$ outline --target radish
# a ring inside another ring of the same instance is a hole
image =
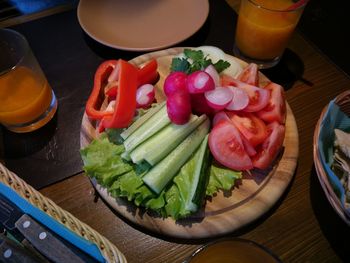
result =
[[[208,73],[212,78],[214,82],[215,86],[216,87],[220,85],[220,78],[219,74],[215,68],[211,63],[210,65],[206,67],[204,71]]]
[[[155,89],[153,85],[149,84],[144,84],[139,87],[136,92],[136,108],[147,108],[151,105],[155,98]]]
[[[119,63],[117,63],[114,68],[110,75],[109,75],[108,79],[108,83],[115,81],[118,81],[119,75]]]
[[[217,112],[214,117],[212,121],[213,128],[218,122],[219,122],[223,120],[231,121],[230,119],[224,111],[219,111],[221,112]]]
[[[230,88],[218,87],[213,90],[205,92],[205,97],[209,106],[215,109],[219,110],[223,109],[232,101],[233,97],[233,93],[231,89]]]
[[[215,84],[213,79],[207,72],[199,70],[192,73],[187,77],[187,88],[189,92],[189,93],[194,94],[202,93],[215,89]]]
[[[167,97],[177,92],[183,92],[188,93],[186,81],[187,79],[187,75],[183,72],[173,72],[167,76],[164,83],[164,92]]]
[[[232,101],[225,107],[227,108],[225,109],[234,111],[241,110],[242,110],[248,106],[249,102],[249,97],[247,93],[243,90],[239,88],[231,86],[229,86],[228,89],[230,89],[232,91],[233,95]]]
[[[191,115],[191,108],[190,95],[187,93],[183,93],[177,92],[168,97],[166,103],[168,116],[173,123],[180,125],[187,123]]]
[[[115,107],[115,100],[111,100],[107,106],[105,110],[106,112],[111,111],[109,112],[113,112]]]
[[[210,116],[215,113],[215,110],[211,107],[208,104],[203,92],[198,94],[190,94],[192,111],[195,114],[201,116],[199,115],[205,114],[209,116]]]

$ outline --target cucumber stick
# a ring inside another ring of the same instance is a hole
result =
[[[164,106],[162,106],[161,109],[154,114],[134,131],[124,142],[124,146],[127,152],[130,152],[143,142],[149,138],[160,130],[166,126],[171,123],[171,121],[168,116],[167,112],[167,108]]]
[[[197,127],[207,119],[206,114],[199,117],[193,114],[190,119],[186,124],[182,125],[177,125],[172,123],[164,128],[147,140],[145,141],[130,153],[130,156],[133,162],[138,164],[145,159],[149,164],[153,166],[161,160],[175,148]]]
[[[207,118],[201,125],[200,125],[188,136],[167,156],[162,160],[155,166],[142,178],[145,184],[151,188],[155,192],[159,194],[168,183],[172,180],[175,175],[186,162],[195,151],[209,132],[210,122]]]
[[[165,106],[165,101],[163,102],[158,104],[147,111],[143,116],[138,119],[129,127],[119,135],[125,140],[136,130],[140,127],[149,119],[156,113],[164,106]]]
[[[208,181],[209,169],[208,170],[209,164],[208,159],[209,155],[208,142],[208,135],[207,135],[194,155],[181,169],[178,175],[174,177],[174,181],[178,188],[179,188],[179,192],[184,203],[183,206],[183,210],[184,214],[181,216],[185,216],[189,213],[197,211],[205,194],[206,190],[206,186]]]

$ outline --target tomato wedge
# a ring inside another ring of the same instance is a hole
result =
[[[259,86],[259,80],[258,69],[258,65],[254,63],[250,63],[239,75],[239,76],[236,78],[242,82],[255,86]]]
[[[271,94],[270,97],[268,105],[257,113],[257,116],[263,120],[269,123],[276,121],[282,124],[286,123],[285,122],[286,116],[286,107],[284,91],[283,87],[275,83],[271,82],[264,87],[264,89],[269,90]]]
[[[246,152],[239,132],[236,128],[233,123],[227,120],[219,121],[211,131],[209,135],[209,142],[208,142],[211,152],[216,160],[223,165],[234,170],[248,170],[253,168],[252,162],[250,158]]]
[[[269,101],[270,95],[270,91],[266,89],[260,88],[240,81],[232,78],[229,83],[229,78],[225,77],[226,78],[222,78],[222,82],[223,82],[227,85],[236,87],[242,89],[248,94],[249,98],[249,102],[248,106],[244,108],[244,111],[249,112],[255,112],[261,110],[265,107],[266,107]]]
[[[278,122],[274,122],[267,125],[267,129],[269,133],[269,135],[265,141],[258,147],[258,151],[256,155],[252,157],[253,166],[260,169],[267,169],[271,165],[273,161],[277,156],[283,144],[285,133],[285,126],[278,123]]]
[[[254,147],[261,143],[266,139],[268,135],[266,126],[264,122],[253,114],[252,113],[244,112],[227,112],[227,114],[236,127],[252,146]]]

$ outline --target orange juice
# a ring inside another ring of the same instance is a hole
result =
[[[290,0],[242,0],[237,24],[235,41],[237,46],[241,53],[250,58],[260,60],[271,60],[281,56],[299,20],[303,8],[287,11],[285,10],[294,3]]]
[[[44,113],[49,107],[52,100],[52,91],[47,81],[42,79],[34,74],[34,72],[28,68],[20,66],[0,76],[0,122],[6,125],[17,125],[31,122]]]

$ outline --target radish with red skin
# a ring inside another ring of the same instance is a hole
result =
[[[186,93],[177,92],[168,97],[166,103],[168,116],[173,123],[180,125],[187,123],[192,113],[191,109],[190,94]]]
[[[220,87],[216,87],[214,90],[208,91],[204,93],[204,95],[207,101],[208,105],[214,109],[218,110],[222,110],[223,109],[231,102],[233,97],[233,93],[231,90],[231,89]]]
[[[209,106],[205,97],[203,93],[198,93],[200,94],[190,94],[191,103],[192,111],[194,114],[199,115],[205,114],[209,116],[212,116],[215,112],[215,110],[211,107]]]
[[[137,89],[136,94],[136,108],[148,108],[153,102],[155,98],[155,89],[153,85],[149,84],[144,84]]]
[[[171,72],[166,78],[164,82],[164,92],[167,97],[170,96],[175,93],[179,92],[184,93],[188,93],[186,79],[187,81],[187,75],[183,72]]]
[[[233,95],[233,97],[231,101],[226,107],[227,111],[228,110],[234,111],[243,110],[248,106],[249,102],[249,97],[247,93],[242,89],[240,89],[236,87],[229,86],[228,88],[232,91]]]
[[[215,89],[215,84],[213,79],[207,72],[199,70],[192,73],[187,77],[187,88],[189,92],[189,93],[194,94],[202,93]]]
[[[215,68],[211,63],[210,65],[206,67],[204,71],[209,74],[212,78],[214,82],[215,86],[216,87],[220,86],[220,78],[219,74]]]

